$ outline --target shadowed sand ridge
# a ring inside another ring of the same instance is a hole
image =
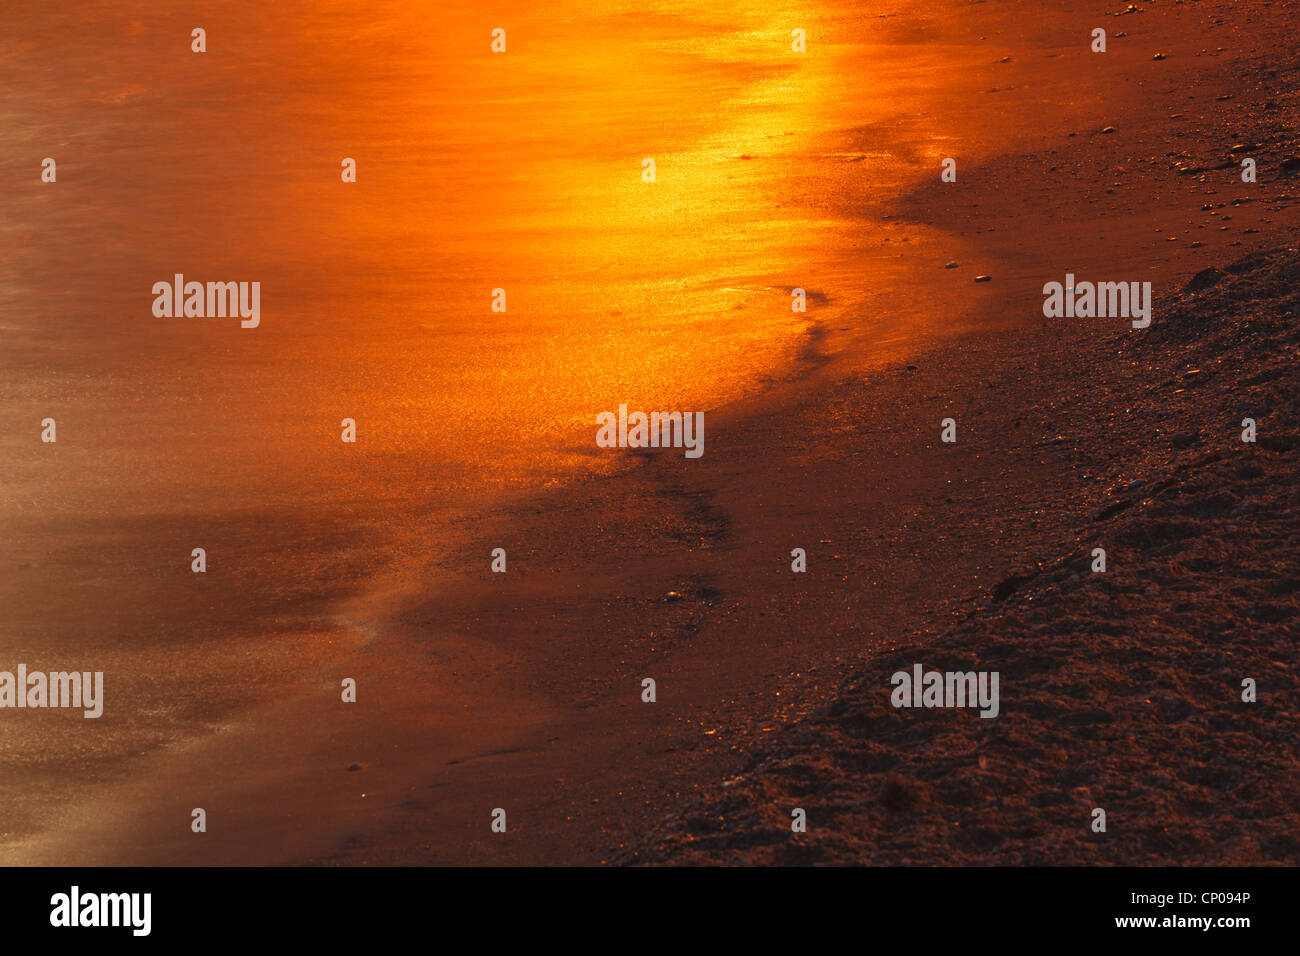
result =
[[[1255,255],[1194,278],[1193,290],[1161,303],[1162,321],[1145,336],[1112,336],[1117,359],[1085,393],[1045,388],[1039,405],[1052,409],[1057,441],[1075,453],[1106,447],[1113,455],[1093,467],[1107,490],[1105,507],[1075,498],[1043,502],[1066,518],[1058,552],[1037,548],[970,615],[948,631],[923,633],[857,672],[829,704],[754,753],[739,774],[701,793],[702,805],[686,820],[667,823],[625,859],[682,863],[1068,864],[1189,865],[1300,862],[1300,786],[1295,745],[1300,703],[1294,665],[1300,634],[1300,362],[1300,249]],[[1002,715],[987,721],[971,710],[901,710],[890,704],[890,675],[917,663],[943,671],[999,671]],[[789,833],[790,808],[807,807],[808,834]],[[1241,442],[1241,418],[1258,420],[1258,443]],[[1107,811],[1107,833],[1088,830],[1097,806]],[[1107,572],[1092,573],[1094,546],[1107,549]],[[1259,688],[1254,704],[1241,699],[1247,677]]]

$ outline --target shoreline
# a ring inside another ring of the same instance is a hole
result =
[[[1033,151],[963,168],[959,194],[924,188],[894,204],[901,228],[954,226],[950,239],[982,254],[948,274],[938,248],[931,267],[911,267],[912,313],[959,312],[965,333],[913,331],[925,345],[912,354],[896,342],[872,340],[872,306],[865,302],[833,329],[814,324],[801,360],[757,397],[709,411],[709,453],[697,463],[640,453],[619,466],[463,522],[494,527],[448,550],[368,579],[369,588],[328,607],[329,630],[301,627],[274,655],[295,669],[310,660],[317,688],[221,716],[212,731],[135,760],[131,775],[72,805],[58,829],[0,849],[7,862],[419,864],[617,862],[667,815],[692,825],[720,780],[732,779],[771,737],[834,701],[845,673],[965,614],[973,595],[995,588],[1036,550],[1064,547],[1073,532],[1063,516],[1049,517],[1050,489],[1099,507],[1106,490],[1085,484],[1073,463],[1051,456],[1051,414],[1040,407],[1047,384],[1085,373],[1111,341],[1093,322],[1054,327],[1036,315],[1050,259],[1083,275],[1115,277],[1116,257],[1157,280],[1158,304],[1174,279],[1230,262],[1226,246],[1208,244],[1184,261],[1145,234],[1142,217],[1169,205],[1151,186],[1178,192],[1176,212],[1191,221],[1197,204],[1172,166],[1137,180],[1118,214],[1092,215],[1100,237],[1075,246],[1051,230],[1075,208],[1053,182],[1010,172]],[[1114,141],[1149,158],[1182,127],[1149,102],[1117,101]],[[371,676],[354,712],[329,733],[318,727],[333,676],[359,665]],[[1262,229],[1241,250],[1271,245],[1264,201],[1233,208],[1236,225]],[[198,849],[183,822],[196,804],[224,823]],[[960,422],[958,446],[938,449],[938,421],[949,410]],[[511,811],[511,833],[499,840],[487,831],[488,812],[504,804]],[[511,570],[500,577],[488,573],[488,544],[507,547]],[[1115,188],[1105,171],[1085,181],[1092,207]],[[791,547],[807,547],[810,571],[799,580],[788,572]],[[638,700],[641,678],[655,675],[661,698],[653,709]],[[958,218],[962,200],[1004,210],[980,220]],[[996,493],[1009,480],[1034,490],[1028,504]],[[1033,418],[1042,434],[1002,433],[1007,420]],[[1015,214],[1027,191],[1046,206],[1036,217]],[[1201,41],[1181,34],[1170,64]],[[1146,114],[1152,139],[1124,133]],[[975,272],[993,272],[988,286],[971,284]]]

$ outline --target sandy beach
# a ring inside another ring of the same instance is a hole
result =
[[[0,665],[103,670],[105,716],[10,710],[0,718],[0,862],[9,865],[804,863],[1296,863],[1297,333],[1300,96],[1291,4],[1045,2],[899,3],[790,5],[768,12],[667,3],[631,13],[577,7],[528,16],[490,5],[436,36],[410,13],[356,23],[345,6],[215,14],[183,3],[161,20],[88,3],[121,44],[96,53],[53,11],[5,46],[0,73],[36,77],[26,100],[5,100],[16,146],[2,161],[13,214],[0,226],[3,323]],[[1003,718],[890,708],[888,674],[915,663],[1002,671]],[[151,317],[149,285],[180,271],[205,278],[265,277],[262,327]],[[706,454],[596,448],[594,415],[619,406],[705,410]],[[1067,276],[1152,282],[1154,320],[1043,318],[1043,284]],[[195,67],[186,37],[208,21],[213,64]],[[511,53],[483,56],[489,28],[510,20]],[[39,157],[65,154],[56,186],[38,182]],[[1087,831],[1090,808],[1112,813],[1107,840]],[[357,155],[356,190],[338,183],[339,158]],[[790,29],[808,29],[808,54],[790,59]],[[807,807],[811,832],[791,838],[793,806]],[[1101,542],[1112,568],[1092,576],[1087,555]],[[1240,677],[1258,680],[1259,703],[1239,702]],[[57,445],[37,441],[45,416],[59,419]],[[358,444],[339,443],[342,418],[358,420]],[[1258,444],[1240,441],[1242,417],[1259,421]],[[1241,182],[1241,157],[1258,160],[1258,183]],[[790,312],[791,288],[808,290],[808,312]],[[1109,31],[1107,53],[1089,51],[1093,27]],[[190,573],[191,548],[207,549],[208,571]],[[640,181],[644,156],[658,159],[658,182]],[[791,573],[791,549],[807,550],[808,572]],[[488,309],[496,286],[510,294],[504,315]],[[957,182],[939,180],[946,156],[958,157]],[[504,835],[487,826],[499,806],[511,821]]]

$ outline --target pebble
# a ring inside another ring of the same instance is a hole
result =
[[[957,268],[959,264],[957,261],[951,261],[946,263],[944,269],[950,269]]]
[[[992,277],[989,275],[979,275],[974,278],[974,282],[986,282],[991,281]]]

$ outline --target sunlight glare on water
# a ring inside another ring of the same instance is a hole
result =
[[[148,510],[328,498],[343,484],[351,497],[380,495],[367,482],[443,501],[538,487],[573,468],[608,466],[593,454],[594,415],[623,403],[649,410],[704,410],[745,395],[793,362],[813,325],[840,312],[878,276],[860,252],[866,177],[892,183],[886,153],[853,141],[865,118],[887,112],[890,91],[854,69],[866,57],[865,19],[821,10],[817,57],[790,52],[790,29],[816,19],[803,5],[755,10],[744,4],[465,4],[456,12],[335,2],[230,9],[183,3],[147,20],[100,1],[47,9],[3,59],[15,154],[61,153],[59,191],[19,190],[4,228],[4,307],[10,342],[4,401],[30,414],[52,402],[89,434],[111,425],[114,441],[66,449],[81,478],[44,491],[43,508]],[[262,326],[252,331],[220,319],[154,318],[150,287],[178,272],[192,279],[262,282]],[[22,512],[42,469],[28,447],[14,448],[8,507]],[[804,286],[820,305],[815,315],[790,312],[790,288]],[[357,419],[359,443],[339,455],[338,422]],[[189,51],[189,30],[203,23],[209,52]],[[357,159],[358,183],[340,182],[342,157]],[[507,28],[508,52],[491,53],[491,28]],[[85,17],[116,44],[86,40]],[[506,290],[507,312],[489,310],[496,288]],[[644,158],[655,159],[657,182],[642,182]]]

